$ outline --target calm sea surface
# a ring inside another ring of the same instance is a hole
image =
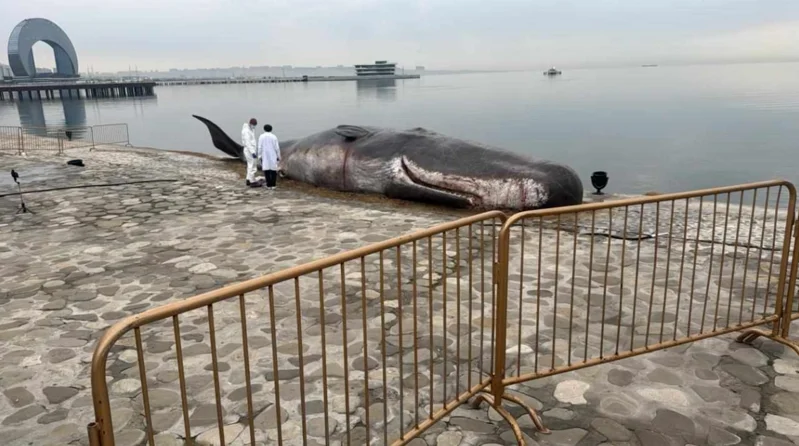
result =
[[[730,65],[579,70],[565,70],[562,76],[547,78],[541,71],[487,74],[427,76],[422,79],[374,82],[316,82],[308,83],[157,87],[155,98],[93,100],[0,102],[0,125],[51,126],[129,123],[132,145],[220,154],[212,145],[206,127],[190,115],[197,114],[216,122],[234,139],[239,140],[241,124],[253,115],[262,123],[271,123],[280,139],[296,138],[341,124],[371,125],[398,128],[423,127],[456,137],[475,140],[540,158],[564,163],[576,169],[590,189],[590,173],[596,170],[607,170],[611,180],[606,191],[623,193],[664,192],[719,186],[782,177],[799,183],[799,63]]]

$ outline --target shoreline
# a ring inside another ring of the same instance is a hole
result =
[[[357,200],[366,203],[390,203],[400,208],[409,207],[418,207],[428,210],[437,210],[458,215],[473,215],[485,210],[465,209],[460,209],[406,200],[390,198],[376,193],[364,193],[340,191],[319,187],[287,178],[278,178],[279,183],[285,184],[293,190],[312,193],[333,198]],[[205,160],[216,162],[220,171],[234,172],[242,181],[246,175],[246,165],[238,160],[233,158],[186,150],[167,149],[139,146],[129,148],[115,149],[123,151],[129,149],[154,153],[169,153],[199,158]],[[585,189],[583,204],[650,196],[666,195],[663,193],[651,191],[638,194],[608,193],[601,195],[596,195]],[[504,212],[509,215],[519,211],[505,210]],[[259,167],[257,172],[259,177],[263,175]]]

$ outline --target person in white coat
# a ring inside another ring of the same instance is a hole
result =
[[[272,126],[267,123],[264,127],[265,133],[261,134],[258,140],[258,155],[260,159],[266,182],[267,189],[272,190],[276,188],[277,174],[280,158],[280,150],[278,138],[272,132]]]
[[[241,135],[242,143],[244,147],[243,152],[247,164],[246,177],[246,185],[249,186],[255,185],[256,181],[257,167],[257,144],[255,134],[255,126],[257,125],[257,121],[255,118],[251,118],[248,123],[243,124]]]

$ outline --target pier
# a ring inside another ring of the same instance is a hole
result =
[[[199,85],[212,85],[235,84],[266,83],[279,83],[302,82],[305,80],[301,77],[287,77],[283,78],[256,78],[236,79],[214,78],[202,78],[182,79],[156,80],[156,85],[161,86]]]
[[[50,82],[41,82],[0,84],[0,100],[21,100],[73,98],[108,98],[153,96],[156,83],[152,81],[134,81],[132,82],[111,82],[89,83],[67,82],[56,83]]]
[[[275,77],[251,78],[232,79],[218,78],[172,79],[164,79],[155,81],[155,85],[162,86],[193,85],[245,84],[262,83],[277,83],[310,82],[347,81],[368,80],[377,80],[418,79],[422,76],[415,74],[410,74],[408,75],[392,75],[328,76]]]

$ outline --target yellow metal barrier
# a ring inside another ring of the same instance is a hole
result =
[[[496,242],[505,214],[488,212],[333,256],[143,312],[127,318],[109,328],[97,344],[92,363],[92,390],[96,421],[89,426],[90,445],[115,445],[112,412],[115,396],[140,397],[140,421],[151,445],[165,426],[179,425],[182,418],[182,437],[227,443],[235,437],[247,438],[249,444],[305,444],[310,437],[351,444],[405,444],[489,385],[493,354]],[[112,367],[126,367],[125,378],[108,384],[106,375],[110,360]]]
[[[500,234],[497,316],[497,338],[492,390],[495,409],[506,396],[505,386],[605,363],[735,331],[771,324],[771,331],[747,331],[740,337],[744,342],[761,335],[790,346],[780,329],[797,192],[792,184],[780,180],[745,185],[526,212],[510,216]],[[521,433],[513,417],[505,416],[523,445]],[[794,287],[788,286],[791,300]]]

